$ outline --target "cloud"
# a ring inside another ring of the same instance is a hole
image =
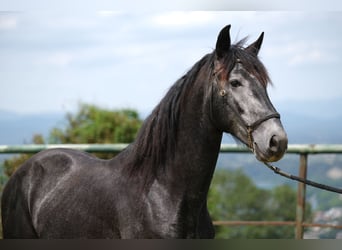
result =
[[[11,30],[17,28],[18,22],[17,17],[11,14],[0,14],[0,30]]]
[[[339,45],[330,44],[323,41],[318,40],[314,42],[308,40],[306,41],[285,42],[281,44],[271,45],[265,48],[265,55],[272,57],[279,57],[286,60],[286,64],[291,67],[296,66],[325,64],[340,61],[336,55],[335,51]]]
[[[128,105],[144,110],[148,109],[157,103],[170,85],[206,53],[211,52],[215,44],[218,32],[224,25],[232,23],[231,33],[233,41],[250,34],[250,43],[259,36],[261,31],[266,31],[266,37],[261,53],[261,57],[275,82],[276,98],[283,99],[296,97],[311,99],[320,96],[330,97],[340,95],[339,87],[335,84],[341,63],[341,43],[340,28],[341,18],[336,14],[323,14],[319,17],[301,13],[277,12],[182,12],[178,11],[166,12],[133,12],[99,11],[84,14],[56,13],[40,12],[5,15],[0,13],[2,27],[16,30],[1,33],[0,46],[0,77],[2,81],[2,94],[8,96],[6,100],[2,98],[0,106],[4,108],[37,112],[41,109],[54,109],[62,106],[67,98],[69,103],[76,100],[94,101],[116,106]],[[18,88],[22,88],[23,81],[33,91],[39,85],[40,92],[34,91],[26,99],[18,98],[16,94]],[[34,107],[29,104],[31,99],[38,99],[42,96],[54,96],[54,100],[50,97],[42,107]],[[315,83],[320,81],[320,76],[332,78],[323,87],[330,86],[322,91],[323,84]],[[300,67],[293,66],[306,65],[313,66],[309,74]],[[303,92],[309,88],[315,92],[303,96]],[[336,65],[319,64],[336,60]],[[293,87],[300,90],[294,93]],[[62,89],[61,84],[69,87]],[[73,92],[68,88],[73,86]]]
[[[331,54],[328,47],[319,42],[311,42],[305,41],[307,42],[300,42],[289,44],[285,49],[285,53],[288,53],[289,56],[288,61],[289,66],[295,66],[307,64],[318,64],[334,62],[337,58],[332,54]]]
[[[102,17],[100,18],[105,18],[114,17],[119,15],[123,12],[119,11],[103,10],[99,11],[96,12],[97,16]]]
[[[46,63],[53,65],[60,66],[67,66],[72,62],[74,58],[72,54],[71,53],[63,52],[56,52],[47,57]]]
[[[190,27],[195,25],[199,25],[210,22],[214,20],[215,16],[213,13],[205,11],[197,11],[189,12],[179,11],[175,11],[173,12],[167,12],[160,14],[156,15],[152,18],[152,22],[157,26],[161,26],[169,28],[172,27],[183,27],[181,28]]]
[[[331,179],[335,180],[342,179],[342,170],[340,169],[341,168],[336,167],[332,168],[328,171],[326,175]]]
[[[326,53],[318,49],[313,49],[306,51],[301,51],[303,52],[293,55],[291,59],[290,57],[289,64],[291,66],[296,66],[306,64],[313,64],[329,62],[333,61],[333,57]]]

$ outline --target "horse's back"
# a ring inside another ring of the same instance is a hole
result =
[[[103,223],[103,220],[94,217],[96,209],[101,210],[100,207],[105,195],[103,191],[107,189],[108,185],[112,185],[114,173],[107,166],[106,161],[97,159],[89,154],[80,151],[65,149],[54,149],[41,152],[33,156],[20,167],[9,180],[4,190],[2,200],[2,214],[3,232],[5,238],[27,238],[44,237],[61,238],[70,237],[74,238],[87,237],[97,237],[97,234],[103,234],[103,232],[91,232],[92,228],[84,228],[88,225],[92,225],[96,228],[110,227],[107,225],[94,225]],[[107,237],[114,237],[116,234],[109,229]],[[68,226],[69,223],[74,225],[72,227]]]

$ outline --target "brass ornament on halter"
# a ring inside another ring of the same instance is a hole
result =
[[[227,94],[226,90],[222,89],[223,90],[220,90],[219,94],[221,94],[219,95],[223,97]]]

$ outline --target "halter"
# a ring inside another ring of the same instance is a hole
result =
[[[280,114],[276,112],[272,114],[271,114],[257,120],[251,124],[246,123],[241,117],[241,119],[244,124],[246,128],[247,136],[247,145],[254,153],[254,149],[253,145],[254,141],[253,136],[252,134],[255,129],[264,122],[268,120],[273,118],[277,118],[280,119]],[[222,89],[220,90],[219,91],[219,95],[222,97],[226,96],[227,92],[226,90]],[[214,82],[216,82],[216,85],[219,86],[218,82],[219,82],[217,78],[217,73],[221,70],[217,70],[219,71],[213,73],[214,78]],[[241,60],[237,58],[236,63],[241,63]],[[231,108],[235,113],[239,113],[232,107]],[[212,103],[210,106],[211,112],[212,114]],[[213,89],[213,85],[212,83],[212,87]],[[212,90],[212,94],[213,96],[213,92]]]

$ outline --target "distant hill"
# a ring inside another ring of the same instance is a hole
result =
[[[341,130],[342,122],[342,99],[338,98],[324,101],[320,100],[314,101],[303,101],[281,102],[276,105],[281,115],[282,121],[289,138],[289,143],[301,143],[316,144],[342,143],[342,128]]]
[[[342,130],[341,128],[342,116],[330,117],[324,118],[314,117],[306,115],[300,115],[286,112],[282,112],[282,118],[283,126],[287,132],[289,140],[289,143],[295,144],[299,143],[310,144],[337,144],[342,143]]]

